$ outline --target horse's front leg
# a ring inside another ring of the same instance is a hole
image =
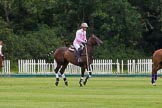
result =
[[[155,87],[157,78],[157,73],[159,66],[154,66],[152,72],[152,80],[151,81],[152,85],[154,85]]]
[[[92,74],[90,66],[87,68],[88,74],[88,75],[83,83],[85,86],[89,78],[91,78]]]
[[[154,87],[156,85],[155,80],[156,82],[155,78],[155,74],[152,74],[152,78],[151,82]]]
[[[88,73],[88,75],[83,83],[85,86],[87,82],[90,77],[91,79],[92,73],[90,70]]]
[[[81,74],[80,81],[79,82],[81,88],[83,85],[83,81],[85,70],[85,68],[81,68]]]

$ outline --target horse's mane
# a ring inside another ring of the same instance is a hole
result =
[[[101,45],[99,44],[103,43],[98,37],[93,34],[89,37],[88,42],[88,44],[94,45],[98,44],[96,45]]]

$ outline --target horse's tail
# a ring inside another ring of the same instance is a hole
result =
[[[51,50],[46,56],[46,60],[47,62],[51,62],[52,58],[49,56],[54,53],[55,50]]]
[[[55,52],[54,51],[53,49],[52,51],[50,51],[47,55],[48,57]]]

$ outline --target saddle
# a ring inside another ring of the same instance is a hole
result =
[[[79,49],[77,51],[73,45],[72,44],[69,48],[69,51],[72,51],[77,59],[77,60],[79,63],[82,62],[81,57],[81,55],[83,51],[84,45],[81,44]]]
[[[71,51],[73,52],[77,50],[75,49],[74,45],[70,45],[69,49],[68,47],[69,51]],[[83,50],[85,46],[86,45],[81,44],[80,48],[82,49],[80,50]]]
[[[70,45],[69,49],[68,47],[69,51],[75,52],[74,51],[76,50],[74,46],[75,45]]]

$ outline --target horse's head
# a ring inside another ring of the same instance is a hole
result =
[[[98,37],[93,34],[91,34],[93,35],[89,38],[88,43],[92,45],[98,45],[98,46],[104,42],[102,41],[98,38]]]

